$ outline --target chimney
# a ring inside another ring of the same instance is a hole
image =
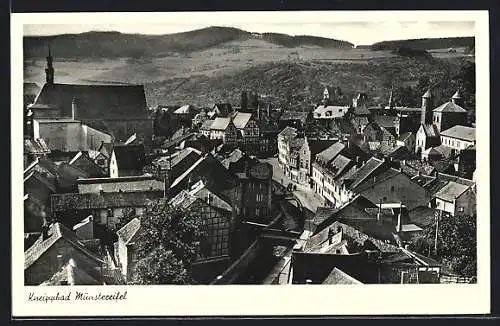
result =
[[[333,242],[333,237],[334,233],[332,228],[331,227],[328,231],[328,242],[330,246]]]
[[[380,198],[379,201],[379,207],[377,215],[377,224],[380,224],[381,223],[382,207],[381,209],[382,205],[382,198]]]
[[[402,214],[402,205],[403,205],[401,201],[400,203],[400,211],[398,215],[397,225],[396,229],[397,233],[400,233],[402,229],[402,224],[401,220]]]
[[[44,240],[48,239],[49,235],[49,233],[48,235],[49,227],[46,222],[45,222],[43,226],[42,227],[42,240]]]
[[[77,112],[77,102],[76,98],[73,98],[72,101],[72,120],[76,120]]]

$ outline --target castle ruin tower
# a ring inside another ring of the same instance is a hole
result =
[[[421,117],[421,124],[427,124],[431,123],[432,119],[432,115],[431,104],[432,95],[430,91],[430,89],[428,89],[422,96]]]
[[[46,83],[51,85],[54,84],[54,76],[53,59],[51,55],[50,45],[48,48],[48,55],[46,58],[47,66],[45,70],[46,76]]]

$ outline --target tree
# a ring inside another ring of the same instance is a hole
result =
[[[141,218],[141,232],[138,236],[137,242],[137,256],[138,260],[135,270],[133,282],[139,284],[189,284],[193,283],[191,275],[191,265],[196,260],[202,235],[200,228],[202,219],[193,210],[186,212],[171,206],[162,198],[147,205],[145,214]]]
[[[457,273],[464,276],[475,276],[477,272],[476,216],[457,216],[453,217],[443,216],[439,220],[438,224],[437,245],[437,253],[434,252],[434,248],[436,236],[436,225],[425,230],[421,236],[414,238],[413,243],[415,251],[439,260]]]
[[[255,109],[258,108],[258,94],[254,92],[254,93],[251,94],[250,101],[250,107]]]

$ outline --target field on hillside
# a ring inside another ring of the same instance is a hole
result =
[[[294,103],[298,109],[312,105],[321,97],[321,92],[324,85],[340,86],[347,96],[352,97],[357,92],[366,92],[379,103],[385,101],[390,85],[414,87],[423,74],[440,77],[464,56],[463,50],[451,55],[445,49],[431,50],[432,56],[444,58],[430,62],[396,56],[387,51],[373,51],[369,49],[351,49],[323,48],[315,46],[307,46],[288,48],[256,39],[242,40],[222,44],[214,48],[182,54],[169,53],[161,57],[138,59],[88,59],[82,60],[58,58],[54,52],[55,81],[62,83],[121,83],[144,84],[149,107],[161,104],[184,104],[188,103],[198,106],[211,106],[214,102],[229,101],[237,105],[242,90],[255,91],[267,102],[282,106],[287,103]],[[26,82],[35,82],[42,86],[44,79],[45,57],[25,60],[24,78]]]
[[[250,40],[229,42],[215,48],[183,54],[172,54],[161,57],[141,59],[91,59],[83,61],[73,59],[59,58],[54,54],[55,77],[57,81],[65,83],[90,83],[111,82],[142,83],[158,81],[174,78],[188,78],[194,75],[201,75],[212,77],[233,73],[259,64],[273,62],[286,62],[309,61],[314,60],[332,62],[348,62],[353,61],[364,63],[371,59],[393,56],[387,51],[371,51],[367,49],[340,49],[306,46],[295,48],[288,48],[255,39]],[[42,83],[44,79],[45,58],[25,59],[25,66],[24,77],[25,81]]]

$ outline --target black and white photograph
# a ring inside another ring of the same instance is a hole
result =
[[[114,302],[113,309],[100,304],[98,314],[113,314],[124,301],[155,305],[156,299],[133,293],[135,289],[154,288],[154,294],[197,290],[197,308],[213,294],[213,300],[249,302],[235,297],[248,289],[260,305],[272,305],[270,298],[280,298],[290,306],[273,310],[293,312],[296,299],[331,315],[340,312],[323,304],[326,297],[352,304],[367,290],[366,304],[385,286],[397,287],[400,305],[415,298],[409,291],[417,291],[422,308],[442,295],[461,296],[459,289],[487,295],[477,299],[478,313],[489,309],[489,129],[488,12],[373,12],[262,12],[148,13],[25,14],[18,17],[13,71],[12,144],[14,161],[13,184],[19,190],[13,194],[13,270],[20,290],[16,301],[42,312],[48,305],[72,302],[83,315],[86,303]],[[188,302],[189,298],[170,298],[166,301]],[[152,308],[144,307],[151,314],[161,314]],[[315,300],[312,289],[322,294]]]

